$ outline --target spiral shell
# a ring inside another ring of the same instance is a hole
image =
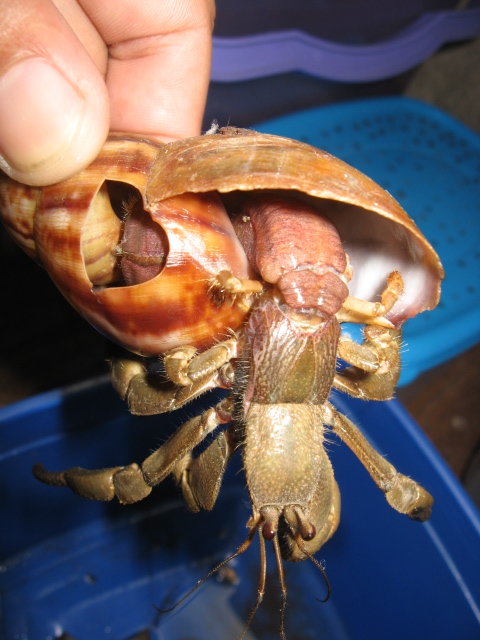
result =
[[[443,272],[439,257],[408,215],[388,193],[364,175],[328,153],[290,139],[227,127],[215,133],[162,145],[140,138],[111,136],[97,159],[86,169],[73,178],[43,189],[26,187],[5,178],[0,186],[0,202],[4,224],[21,247],[42,264],[68,301],[96,328],[133,352],[153,356],[173,347],[190,344],[202,350],[242,325],[247,311],[233,300],[215,301],[209,293],[210,281],[223,269],[241,278],[249,276],[249,264],[224,206],[243,192],[257,190],[289,190],[299,194],[328,216],[337,228],[352,265],[354,277],[349,285],[350,295],[372,301],[384,288],[387,275],[395,269],[401,272],[406,290],[387,317],[398,327],[408,318],[437,305]],[[119,281],[119,256],[129,254],[122,239],[125,225],[123,210],[128,210],[132,193],[151,226],[159,225],[157,244],[163,250],[156,256],[145,255],[145,264],[159,264],[156,274],[135,285]],[[116,201],[115,191],[118,186],[125,199]]]

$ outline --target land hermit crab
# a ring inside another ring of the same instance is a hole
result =
[[[281,577],[282,559],[299,561],[311,556],[333,535],[339,523],[340,495],[324,445],[325,433],[331,429],[351,448],[395,510],[421,521],[429,517],[433,497],[413,480],[401,474],[371,446],[356,426],[328,401],[331,388],[368,400],[384,400],[392,397],[400,371],[401,326],[408,318],[437,305],[443,273],[439,258],[411,219],[388,193],[355,169],[326,153],[298,141],[227,127],[211,134],[162,145],[131,137],[111,137],[94,163],[75,178],[41,190],[5,181],[1,189],[3,221],[19,244],[43,265],[66,298],[97,329],[132,353],[112,362],[113,383],[133,413],[145,415],[169,412],[216,386],[233,392],[213,407],[182,425],[161,447],[139,464],[96,470],[76,468],[54,473],[37,466],[34,474],[46,484],[66,486],[86,498],[131,503],[145,498],[155,485],[172,473],[191,510],[213,509],[229,457],[240,448],[252,507],[248,537],[237,553],[246,549],[258,530],[261,547],[262,567],[256,607],[263,596],[265,581],[265,539],[273,543]],[[364,324],[362,345],[341,334],[340,323],[349,322]],[[209,446],[197,449],[209,434],[214,434]],[[337,371],[337,358],[349,365]]]

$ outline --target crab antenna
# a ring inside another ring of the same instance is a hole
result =
[[[259,533],[260,553],[260,572],[257,590],[257,598],[255,603],[250,612],[242,633],[237,640],[244,640],[249,628],[258,609],[264,597],[266,581],[266,572],[267,562],[265,545],[265,541],[262,535]]]
[[[192,588],[174,604],[167,608],[162,609],[158,607],[155,607],[158,613],[163,614],[169,613],[174,610],[186,600],[200,587],[213,575],[229,562],[245,552],[249,547],[256,532],[256,527],[250,529],[245,541],[237,548],[237,550],[225,558],[209,571],[205,576],[198,580]]]
[[[285,615],[287,600],[287,590],[280,548],[277,535],[275,535],[273,542],[276,559],[281,592],[280,619],[280,636],[281,640],[286,640],[285,627]]]
[[[297,545],[300,549],[311,561],[320,571],[322,575],[327,591],[326,596],[322,599],[316,598],[318,602],[324,603],[328,601],[330,597],[331,593],[331,586],[325,569],[323,565],[308,551],[300,540],[300,535],[295,535],[295,541]]]

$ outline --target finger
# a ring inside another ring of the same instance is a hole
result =
[[[1,19],[3,24],[0,35],[0,167],[18,181],[35,185],[42,185],[56,182],[72,175],[89,163],[98,153],[108,132],[109,117],[108,96],[102,74],[60,13],[49,0],[0,0]],[[94,29],[84,28],[83,37],[95,41]],[[97,38],[97,58],[101,58],[100,51]]]
[[[213,26],[214,2],[210,0],[144,0],[141,4],[134,0],[118,0],[115,5],[115,16],[110,13],[108,3],[100,3],[96,0],[82,0],[82,5],[109,47],[107,82],[110,97],[112,129],[146,134],[164,140],[196,135],[200,132],[210,74],[211,46],[211,34]]]

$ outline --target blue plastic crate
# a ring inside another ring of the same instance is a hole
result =
[[[406,98],[384,98],[372,100],[356,101],[311,109],[268,121],[252,127],[260,131],[296,138],[323,149],[339,157],[371,177],[392,194],[402,205],[432,244],[441,258],[446,272],[440,304],[433,312],[426,312],[407,322],[404,331],[403,367],[400,384],[407,384],[423,371],[449,359],[477,343],[480,337],[480,137],[437,108]]]
[[[50,640],[66,633],[77,640],[126,640],[146,628],[152,640],[225,640],[237,637],[255,599],[259,560],[257,543],[235,562],[238,584],[220,583],[213,578],[187,604],[172,614],[159,615],[155,607],[164,607],[176,600],[244,538],[249,509],[243,477],[233,464],[216,507],[212,513],[189,514],[167,480],[145,502],[127,507],[85,501],[66,490],[43,486],[32,478],[31,465],[40,460],[48,467],[116,465],[142,459],[165,439],[170,430],[205,406],[211,397],[172,414],[147,418],[131,417],[106,381],[96,381],[68,392],[51,392],[0,410],[1,556],[0,588],[1,594],[0,636],[6,640]],[[334,639],[445,640],[478,638],[480,633],[480,521],[476,510],[458,482],[398,402],[368,403],[335,397],[338,408],[352,418],[399,469],[421,482],[436,498],[431,520],[422,525],[392,511],[354,455],[334,440],[328,446],[342,495],[342,520],[338,531],[317,555],[325,564],[334,591],[328,604],[317,602],[326,592],[319,571],[308,562],[287,565],[288,592],[287,635],[305,640]],[[269,591],[247,638],[278,639],[278,583],[270,556]]]

